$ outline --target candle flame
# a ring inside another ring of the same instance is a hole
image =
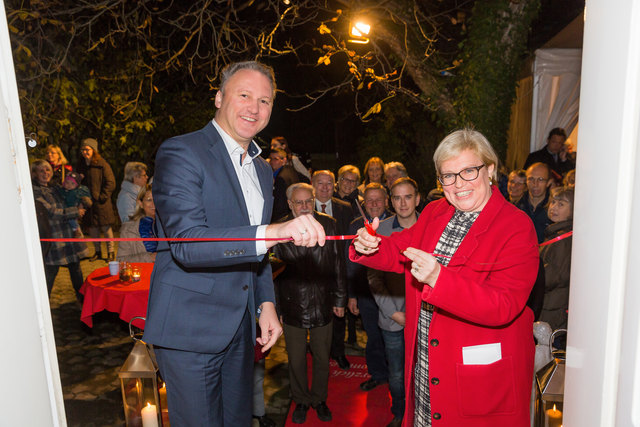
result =
[[[151,407],[151,403],[149,402],[147,402],[147,407]]]
[[[555,405],[554,403],[553,408],[554,413],[557,409],[556,408],[556,404]]]

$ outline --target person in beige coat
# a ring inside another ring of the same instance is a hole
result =
[[[157,237],[154,230],[155,218],[155,208],[150,185],[146,185],[138,194],[136,201],[137,208],[130,220],[122,224],[120,231],[120,238],[152,238]],[[157,247],[158,243],[153,241],[123,241],[119,243],[117,261],[136,262],[155,262]]]

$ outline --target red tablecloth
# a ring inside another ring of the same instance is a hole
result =
[[[141,272],[141,280],[137,282],[125,283],[121,282],[118,276],[110,276],[108,267],[97,268],[88,276],[80,290],[84,297],[84,301],[81,316],[81,320],[91,328],[93,324],[92,314],[105,310],[118,313],[120,318],[128,323],[135,316],[146,316],[151,273],[153,269],[153,263],[133,263],[132,266],[138,267]],[[144,328],[144,321],[136,320],[133,325]]]

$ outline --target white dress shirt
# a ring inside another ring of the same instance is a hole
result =
[[[325,211],[324,213],[332,217],[333,217],[332,207],[332,203],[330,198],[327,202],[320,202],[320,201],[316,199],[315,201],[316,207],[316,211],[321,212],[322,214],[322,209],[321,205],[323,204],[327,205],[325,207]]]
[[[220,135],[228,152],[239,182],[241,187],[251,225],[259,225],[256,232],[256,239],[264,239],[267,225],[260,225],[264,208],[264,199],[253,160],[260,155],[261,150],[252,140],[243,162],[242,155],[246,152],[239,144],[218,125],[214,119],[212,122]],[[256,240],[256,249],[257,255],[262,255],[267,253],[266,240]]]

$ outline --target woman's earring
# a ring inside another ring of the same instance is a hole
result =
[[[492,177],[489,177],[489,181],[490,185],[493,185],[493,182]]]

